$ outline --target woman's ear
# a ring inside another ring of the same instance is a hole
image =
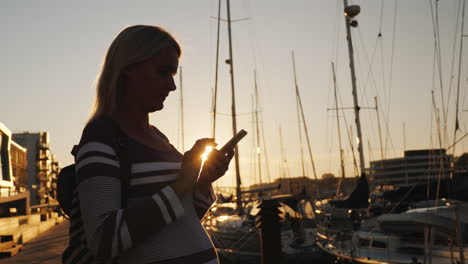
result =
[[[141,63],[136,63],[128,65],[122,70],[122,76],[126,78],[127,78],[135,73],[135,71],[136,71],[140,70],[138,69],[144,64],[140,62]]]

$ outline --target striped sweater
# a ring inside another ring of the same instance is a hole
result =
[[[211,241],[201,224],[200,220],[216,198],[212,189],[210,197],[205,197],[195,188],[193,192],[187,193],[180,199],[169,185],[177,180],[183,155],[174,148],[169,151],[160,151],[153,149],[127,137],[126,148],[130,166],[130,175],[128,175],[128,184],[126,206],[122,206],[122,187],[120,163],[115,142],[118,135],[115,123],[109,118],[100,118],[89,123],[84,130],[75,159],[78,180],[77,195],[73,202],[80,205],[71,211],[70,234],[70,245],[80,245],[89,248],[91,252],[80,254],[80,250],[68,250],[76,255],[69,258],[79,263],[100,263],[112,259],[118,263],[218,263],[217,256]]]

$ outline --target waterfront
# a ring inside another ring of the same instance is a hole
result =
[[[12,257],[0,259],[0,264],[54,264],[61,263],[61,254],[68,244],[68,233],[69,221],[63,221],[63,222],[54,226],[47,231],[39,235],[34,239],[24,244],[22,250],[16,255]]]
[[[230,192],[222,192],[226,201],[237,204],[230,214],[214,215],[203,223],[219,253],[221,264],[244,263],[260,263],[260,227],[255,213],[250,214],[247,202],[261,202],[277,195],[307,195],[310,206],[291,208],[288,214],[270,214],[270,220],[278,216],[281,250],[265,252],[283,254],[286,263],[342,263],[325,254],[366,263],[463,263],[468,234],[468,144],[466,70],[463,48],[465,1],[402,1],[389,4],[385,1],[335,1],[322,1],[319,8],[311,1],[280,3],[245,0],[242,9],[238,1],[233,2],[233,21],[237,22],[231,33],[229,0],[190,8],[190,3],[140,5],[113,3],[113,13],[92,4],[84,8],[66,7],[57,12],[53,4],[44,9],[16,4],[1,17],[9,28],[5,31],[4,52],[2,87],[9,87],[0,99],[2,118],[0,125],[0,216],[20,229],[48,218],[38,210],[46,205],[57,214],[57,182],[60,165],[72,163],[71,147],[77,143],[88,113],[91,94],[82,89],[89,88],[97,69],[93,69],[112,35],[124,24],[140,24],[143,20],[162,25],[185,40],[183,66],[188,89],[182,93],[182,66],[179,71],[178,90],[167,105],[161,115],[151,116],[151,123],[166,134],[181,153],[198,138],[213,136],[220,145],[231,137],[230,122],[234,131],[245,127],[250,133],[240,144],[236,164],[215,184],[223,187],[236,185]],[[0,263],[60,263],[59,255],[66,245],[67,229],[61,223],[32,241],[20,232],[4,231],[0,240],[6,249],[16,242],[24,251]],[[229,25],[229,56],[227,55],[226,32],[220,23]],[[46,55],[48,68],[36,57],[36,53]],[[217,25],[216,65],[214,61],[215,21]],[[214,10],[215,5],[227,9],[228,16]],[[95,24],[92,29],[82,21],[83,17]],[[38,33],[37,42],[23,41]],[[103,18],[120,10],[125,15]],[[184,118],[183,97],[189,98]],[[310,215],[305,222],[299,215],[304,212]],[[164,15],[180,13],[171,20]],[[135,10],[136,17],[129,17],[130,9]],[[200,27],[202,19],[211,22]],[[218,67],[218,60],[228,64]],[[32,213],[35,220],[26,219]],[[349,123],[353,116],[356,124]]]

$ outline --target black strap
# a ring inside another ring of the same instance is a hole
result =
[[[128,136],[124,133],[118,124],[114,120],[115,129],[119,132],[116,141],[116,150],[120,163],[120,169],[121,191],[121,207],[124,208],[127,206],[127,202],[129,182],[129,178],[131,174],[131,168],[130,164],[128,147],[129,145],[129,140]],[[118,264],[119,257],[117,256],[108,262],[114,264]],[[122,247],[121,243],[122,243],[119,239],[118,244],[119,248]]]
[[[131,169],[128,150],[128,143],[129,141],[127,136],[122,132],[119,127],[119,134],[117,140],[117,153],[120,163],[120,168],[121,190],[121,204],[122,208],[125,208],[127,204],[128,191],[129,183],[129,178],[131,173]]]
[[[71,153],[75,158],[78,150],[78,145],[74,145],[71,151]]]

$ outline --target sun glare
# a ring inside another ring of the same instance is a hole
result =
[[[207,146],[206,148],[205,146],[205,151],[201,156],[202,162],[205,162],[208,158],[209,154],[212,152],[213,148],[213,146]]]

